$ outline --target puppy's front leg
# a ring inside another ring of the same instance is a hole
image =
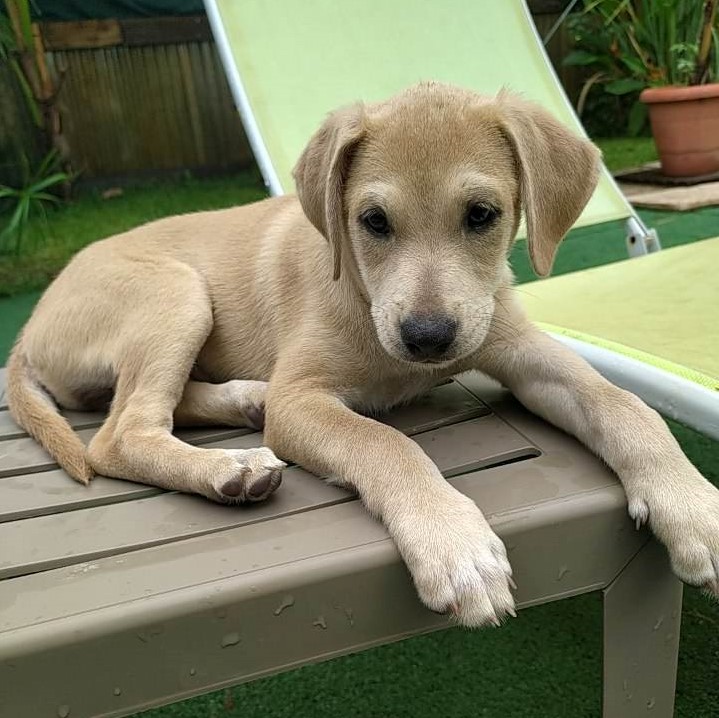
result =
[[[719,596],[719,490],[706,480],[689,461],[659,415],[634,395],[611,384],[573,352],[517,317],[514,322],[500,322],[504,329],[491,332],[480,355],[480,368],[504,383],[528,409],[575,436],[597,454],[616,472],[627,494],[629,512],[638,526],[647,521],[655,534],[667,547],[673,569],[677,576],[688,583],[705,587]]]
[[[357,491],[367,508],[384,522],[410,571],[421,599],[431,609],[438,612],[452,611],[463,626],[497,625],[508,614],[514,615],[514,603],[510,590],[511,570],[503,543],[492,530],[481,512],[472,501],[449,485],[436,467],[418,445],[394,429],[354,413],[339,398],[320,390],[280,382],[272,378],[267,398],[265,440],[278,454],[321,476],[335,479]]]

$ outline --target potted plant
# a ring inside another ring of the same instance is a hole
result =
[[[663,173],[669,176],[695,176],[719,172],[719,28],[716,23],[719,0],[585,0],[585,9],[572,20],[572,28],[577,49],[566,58],[567,64],[582,65],[595,70],[586,82],[580,97],[580,112],[592,86],[601,85],[606,92],[629,103],[628,126],[630,134],[638,134],[646,122],[648,108],[654,138],[661,161]]]

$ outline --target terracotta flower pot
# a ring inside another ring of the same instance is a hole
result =
[[[719,83],[685,87],[665,87],[644,89],[639,99],[648,105],[651,125],[655,142],[660,157],[663,174],[680,177],[701,175],[719,172]]]

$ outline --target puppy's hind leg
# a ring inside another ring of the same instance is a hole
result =
[[[88,447],[88,458],[94,470],[106,476],[134,480],[172,490],[201,494],[223,503],[261,500],[270,495],[280,483],[283,465],[268,448],[240,450],[206,449],[191,446],[172,436],[173,412],[180,402],[194,361],[212,327],[211,304],[201,279],[191,270],[179,272],[174,268],[171,292],[167,285],[157,289],[158,296],[143,297],[142,314],[129,321],[132,330],[122,344],[118,363],[115,395],[108,419]],[[150,294],[156,290],[147,286],[142,291]]]
[[[266,382],[246,380],[233,380],[218,384],[214,384],[191,380],[186,383],[182,398],[174,413],[175,424],[179,426],[190,426],[221,425],[247,427],[257,430],[263,430],[264,424]]]

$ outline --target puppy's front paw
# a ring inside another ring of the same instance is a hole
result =
[[[680,579],[689,584],[704,587],[719,598],[719,491],[693,469],[669,482],[659,480],[645,483],[641,489],[628,493],[629,513],[639,526],[647,520],[656,537],[667,547],[673,571]]]
[[[219,500],[224,503],[254,502],[264,500],[279,487],[282,477],[282,471],[287,465],[278,459],[270,449],[263,447],[254,449],[223,450],[233,460],[229,473],[217,476],[213,481],[213,486]]]
[[[464,496],[458,495],[429,514],[418,515],[410,513],[395,520],[389,528],[411,573],[420,598],[427,607],[436,612],[453,614],[460,624],[469,627],[492,625],[498,626],[507,615],[516,616],[513,597],[510,590],[513,585],[512,572],[503,543],[493,531],[475,504]]]

